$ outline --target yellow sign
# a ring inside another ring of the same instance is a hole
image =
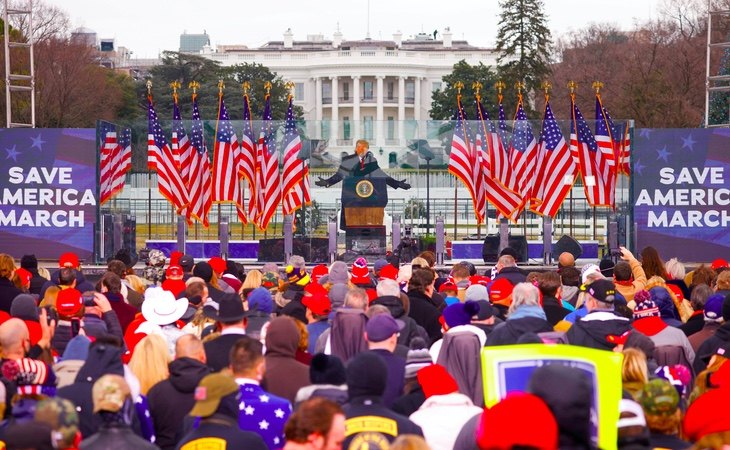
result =
[[[370,432],[387,434],[393,436],[398,436],[398,430],[397,423],[395,420],[378,416],[361,416],[347,419],[345,423],[346,431],[345,435],[350,436],[357,433]]]

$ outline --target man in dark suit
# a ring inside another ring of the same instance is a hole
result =
[[[213,372],[217,372],[224,368],[228,367],[230,350],[238,340],[245,336],[245,319],[246,313],[243,308],[242,302],[240,298],[237,294],[223,294],[219,302],[219,306],[217,310],[212,305],[204,306],[204,314],[210,318],[220,323],[220,335],[204,344],[206,358],[208,367],[210,367]]]
[[[321,187],[329,187],[344,179],[341,197],[342,201],[341,223],[339,228],[344,229],[346,225],[344,209],[348,207],[385,207],[388,202],[387,186],[397,189],[410,189],[410,185],[404,180],[395,180],[380,169],[377,160],[369,150],[369,141],[361,139],[357,141],[354,155],[349,155],[343,158],[337,172],[331,177],[327,179],[320,178],[314,183]]]

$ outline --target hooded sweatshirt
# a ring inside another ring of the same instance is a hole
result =
[[[102,376],[106,374],[114,374],[124,377],[124,370],[121,358],[122,352],[121,348],[106,344],[98,344],[90,347],[86,361],[77,374],[74,384],[62,388],[57,391],[57,396],[71,401],[76,405],[80,423],[79,430],[83,436],[90,436],[99,430],[101,421],[98,415],[93,414],[92,386]]]
[[[566,334],[566,337],[571,345],[575,345],[604,350],[612,350],[616,344],[609,342],[608,336],[620,336],[631,330],[631,324],[629,319],[618,316],[612,311],[594,310],[581,319],[576,321]]]
[[[265,390],[273,394],[286,399],[293,404],[299,389],[310,384],[309,368],[295,359],[295,355],[297,350],[300,337],[299,332],[292,318],[286,317],[279,317],[271,321],[266,333],[266,352],[265,356],[266,364],[266,371],[262,383]]]
[[[148,400],[156,434],[156,444],[163,449],[174,449],[177,443],[176,434],[182,430],[182,424],[185,417],[195,404],[194,393],[199,382],[202,378],[210,373],[210,368],[198,360],[186,357],[181,357],[169,363],[170,378],[154,385],[148,392]]]

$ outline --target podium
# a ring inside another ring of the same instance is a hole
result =
[[[345,207],[344,211],[347,227],[381,226],[383,224],[384,216],[384,207]]]

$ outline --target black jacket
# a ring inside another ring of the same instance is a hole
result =
[[[32,277],[30,281],[30,286],[29,290],[31,294],[40,295],[42,287],[48,280],[40,275],[37,269],[25,269],[32,273]]]
[[[616,346],[607,340],[608,335],[619,336],[632,329],[631,323],[628,319],[622,318],[614,314],[610,311],[595,311],[589,313],[583,318],[576,321],[571,327],[566,334],[566,338],[571,345],[576,345],[604,350],[611,350]]]
[[[382,296],[376,298],[370,305],[382,305],[387,307],[394,318],[402,321],[405,323],[405,327],[401,331],[398,338],[398,343],[407,347],[414,337],[422,337],[426,341],[431,340],[422,328],[423,333],[419,330],[419,326],[414,319],[406,315],[403,303],[399,297],[391,296]]]
[[[124,370],[121,358],[122,352],[120,348],[104,344],[91,346],[86,361],[79,371],[73,384],[64,387],[58,390],[57,396],[69,400],[75,404],[80,424],[79,429],[84,437],[88,437],[95,433],[101,425],[101,419],[93,413],[92,386],[102,376],[106,374],[112,374],[124,376]]]
[[[507,345],[516,344],[522,335],[526,333],[537,333],[553,331],[552,327],[546,320],[536,317],[525,317],[521,318],[508,320],[494,327],[487,340],[486,346]]]
[[[158,447],[136,435],[134,431],[129,426],[121,424],[106,424],[101,426],[96,434],[91,435],[83,440],[78,448],[81,450],[127,450],[131,449],[138,450],[153,450],[158,449]]]
[[[384,349],[375,349],[370,351],[379,355],[385,361],[387,368],[387,381],[385,391],[382,398],[384,403],[387,407],[391,407],[394,401],[403,394],[403,390],[405,377],[405,359]]]
[[[148,401],[155,429],[156,443],[161,449],[174,449],[177,443],[176,435],[182,430],[183,420],[192,408],[195,402],[194,395],[195,389],[202,378],[212,372],[208,366],[192,358],[183,357],[172,361],[169,365],[170,377],[154,385],[147,394]]]
[[[391,408],[395,412],[404,416],[408,417],[420,408],[426,400],[425,395],[421,386],[418,383],[410,392],[396,399]]]
[[[343,408],[346,418],[346,428],[359,430],[358,432],[346,436],[342,449],[351,448],[351,442],[361,436],[370,436],[377,435],[376,438],[385,437],[391,444],[398,435],[407,434],[423,435],[422,429],[408,418],[392,411],[383,404],[380,397],[363,396],[352,398]],[[395,421],[396,428],[392,434],[383,431],[389,428],[378,421],[381,417],[383,422]],[[379,448],[366,445],[368,441],[366,440],[353,448]]]
[[[717,330],[715,334],[706,339],[697,350],[695,359],[693,365],[696,374],[698,374],[707,368],[708,361],[715,353],[720,346],[727,343],[730,343],[730,322],[726,322]]]
[[[561,302],[554,297],[550,297],[544,296],[543,301],[542,307],[546,315],[548,323],[553,326],[562,320],[569,312],[569,311],[562,306]]]
[[[235,343],[245,336],[238,334],[228,334],[224,335],[221,335],[216,338],[209,341],[204,344],[207,361],[207,366],[214,372],[218,372],[229,365],[229,352]]]
[[[493,281],[496,281],[498,279],[505,278],[513,285],[526,281],[526,276],[524,272],[520,268],[515,266],[501,268],[499,273],[495,276]]]
[[[232,449],[261,450],[268,450],[268,446],[259,435],[254,433],[240,430],[235,419],[223,414],[218,413],[202,420],[197,428],[192,430],[184,436],[176,448],[179,449],[191,442],[196,441],[197,446],[190,446],[196,448],[219,448],[211,442],[212,438],[216,438],[226,440],[225,449]],[[211,447],[206,446],[207,443]]]
[[[683,331],[686,336],[690,336],[698,332],[703,328],[705,323],[704,318],[704,314],[697,314],[691,316],[687,321],[679,327]]]
[[[4,277],[0,277],[0,310],[4,311],[9,313],[12,302],[16,296],[24,293],[19,289],[12,283],[10,279]]]
[[[410,301],[409,316],[414,319],[416,323],[425,329],[429,337],[431,342],[434,342],[442,337],[441,324],[439,321],[441,315],[437,308],[432,304],[430,300],[425,294],[415,290],[409,290],[408,295]]]

